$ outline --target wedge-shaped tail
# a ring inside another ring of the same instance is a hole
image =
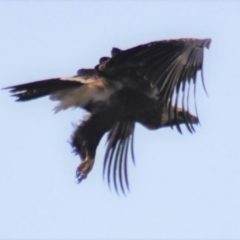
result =
[[[60,91],[73,88],[80,87],[82,84],[80,82],[68,81],[61,81],[60,78],[41,80],[39,81],[8,87],[4,89],[9,89],[12,94],[13,92],[12,96],[17,97],[16,101],[26,101],[42,97],[47,96]]]

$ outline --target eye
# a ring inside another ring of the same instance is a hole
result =
[[[183,112],[181,111],[178,112],[178,117],[181,118],[183,118]]]

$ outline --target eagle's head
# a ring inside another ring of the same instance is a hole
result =
[[[150,130],[155,130],[162,127],[171,127],[176,126],[180,132],[179,127],[180,124],[185,124],[189,130],[190,132],[194,131],[193,127],[192,126],[194,124],[198,124],[199,122],[198,118],[182,108],[176,108],[172,106],[169,112],[165,106],[162,111],[154,112],[154,115],[150,114],[146,114],[144,119],[142,119],[140,123]],[[189,124],[191,127],[189,129]]]
[[[171,126],[175,126],[181,124],[190,124],[190,125],[194,124],[198,124],[199,122],[198,117],[195,116],[188,111],[187,111],[182,108],[178,108],[176,109],[176,113],[174,113],[174,108],[172,108],[172,114],[169,114],[167,111],[163,113],[162,118],[162,126],[164,127]]]

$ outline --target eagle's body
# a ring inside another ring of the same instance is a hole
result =
[[[196,78],[198,70],[202,71],[204,47],[209,47],[210,39],[201,40],[195,39],[180,39],[176,40],[160,41],[142,45],[123,51],[113,48],[111,57],[105,57],[101,58],[98,65],[93,69],[82,69],[78,71],[76,76],[44,80],[10,87],[10,91],[17,97],[17,101],[25,101],[48,95],[50,95],[50,99],[60,101],[55,110],[57,112],[72,107],[80,107],[90,112],[90,117],[77,128],[72,137],[72,144],[76,153],[80,155],[82,161],[77,170],[77,177],[79,182],[86,177],[93,165],[97,147],[103,135],[109,131],[107,149],[104,161],[104,168],[107,172],[108,184],[113,178],[116,191],[119,184],[123,192],[128,183],[127,172],[127,154],[130,143],[133,156],[133,136],[135,123],[139,122],[148,129],[156,129],[166,126],[176,126],[181,133],[180,124],[184,123],[190,132],[194,131],[193,124],[198,123],[198,118],[189,113],[189,96],[191,85],[196,86]]]

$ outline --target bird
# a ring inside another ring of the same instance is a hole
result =
[[[130,189],[127,169],[129,151],[135,164],[134,147],[134,138],[135,124],[138,123],[151,130],[155,130],[165,127],[175,127],[182,134],[181,125],[185,125],[190,134],[195,131],[194,125],[199,123],[196,105],[196,85],[198,72],[200,72],[203,87],[206,92],[203,74],[204,49],[210,47],[211,39],[181,38],[179,39],[159,40],[144,44],[124,50],[114,47],[111,52],[111,56],[101,57],[98,64],[93,68],[81,68],[75,76],[46,79],[3,88],[10,91],[13,97],[16,97],[16,101],[27,101],[50,95],[50,99],[59,103],[54,109],[55,113],[73,107],[79,107],[87,111],[88,115],[76,128],[71,137],[71,144],[75,153],[80,156],[80,163],[76,171],[77,182],[79,183],[86,179],[94,164],[97,148],[102,137],[107,133],[107,143],[105,155],[103,161],[103,176],[107,180],[109,187],[113,186],[118,194],[120,190],[124,194]],[[195,114],[190,113],[190,96],[192,92],[194,97]]]

